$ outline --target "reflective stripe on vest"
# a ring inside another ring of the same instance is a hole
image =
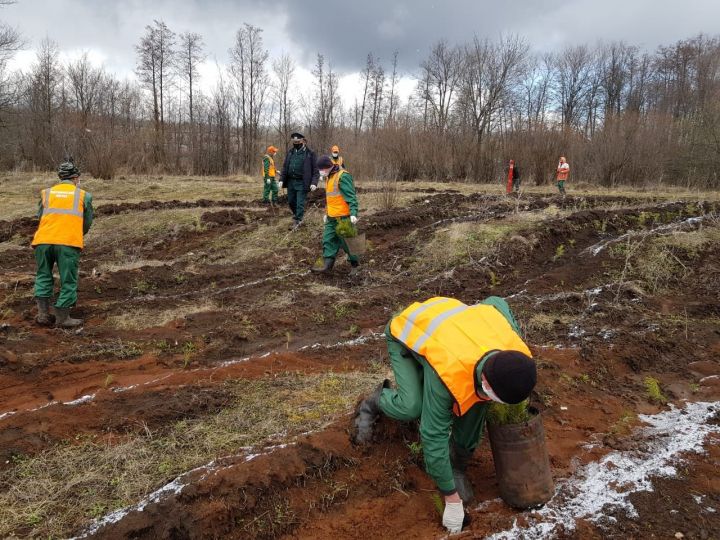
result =
[[[390,326],[391,334],[409,348],[426,359],[447,388],[454,400],[453,412],[460,417],[477,403],[489,400],[484,396],[480,396],[476,387],[476,367],[490,351],[517,350],[531,357],[529,349],[504,316],[492,305],[468,306],[456,299],[437,297],[421,303],[414,303],[392,320]]]
[[[350,208],[343,196],[340,190],[340,182],[343,174],[346,174],[346,171],[340,170],[338,172],[329,176],[326,183],[326,207],[327,215],[334,218],[339,217],[346,217],[350,215]]]
[[[84,191],[72,184],[60,184],[41,191],[42,212],[39,225],[32,242],[33,246],[43,244],[65,245],[74,247],[83,248],[83,239]]]
[[[269,159],[268,176],[269,177],[274,178],[276,175],[276,170],[274,160],[269,154],[267,154],[263,157]],[[263,162],[262,170],[262,174],[264,177],[265,173],[264,168],[264,164]]]

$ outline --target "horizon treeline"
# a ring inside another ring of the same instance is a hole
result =
[[[147,26],[135,47],[137,81],[122,80],[91,63],[87,55],[61,63],[59,46],[48,38],[39,45],[35,61],[27,70],[10,72],[7,63],[23,43],[20,33],[0,23],[0,168],[20,170],[53,170],[68,153],[88,172],[106,180],[120,174],[219,175],[260,172],[260,158],[269,143],[281,147],[281,159],[291,131],[304,131],[312,148],[324,154],[331,144],[339,144],[354,176],[371,179],[488,182],[500,180],[509,158],[518,162],[524,182],[545,183],[552,181],[559,155],[566,155],[572,167],[571,180],[608,186],[669,184],[701,188],[720,187],[720,38],[700,35],[648,51],[624,42],[569,46],[552,53],[534,54],[522,36],[507,36],[492,40],[478,37],[456,46],[444,40],[429,46],[427,56],[413,73],[401,73],[397,53],[390,59],[359,51],[367,59],[360,75],[360,98],[344,104],[338,91],[339,74],[332,68],[332,59],[318,53],[313,71],[314,83],[308,94],[298,90],[293,56],[271,58],[263,42],[263,29],[244,23],[229,46],[227,67],[219,67],[217,83],[210,92],[199,91],[200,69],[206,57],[202,35],[190,32],[177,33],[158,20]],[[416,88],[408,100],[400,100],[397,86],[402,77],[413,77]]]

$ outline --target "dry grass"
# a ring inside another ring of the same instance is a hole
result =
[[[106,324],[115,328],[127,330],[140,330],[148,328],[163,326],[172,321],[183,318],[189,315],[219,310],[220,308],[215,302],[206,301],[200,304],[196,303],[183,306],[177,306],[172,309],[159,311],[155,309],[137,309],[108,317]]]
[[[256,445],[269,440],[286,440],[301,432],[319,429],[348,410],[358,397],[377,383],[378,375],[366,373],[325,374],[308,376],[290,375],[258,380],[242,380],[225,383],[233,398],[230,406],[219,413],[205,418],[179,421],[162,435],[148,430],[125,436],[108,443],[106,439],[82,439],[52,448],[34,457],[17,458],[12,467],[0,473],[0,536],[66,537],[91,521],[113,510],[132,504],[178,475],[221,456],[238,452],[243,447]],[[276,396],[268,402],[267,395]]]
[[[418,246],[417,253],[418,263],[423,269],[437,271],[445,269],[458,265],[474,262],[491,253],[501,239],[506,237],[518,228],[517,224],[507,223],[497,223],[493,224],[464,222],[450,224],[448,227],[436,231],[428,242]]]
[[[295,232],[288,231],[289,219],[270,224],[261,224],[256,228],[242,233],[242,241],[238,241],[238,231],[230,231],[221,235],[209,242],[208,251],[218,254],[211,260],[218,264],[236,264],[260,258],[272,256],[278,253],[285,253],[289,250],[300,250],[311,256],[320,254],[321,248],[322,220],[322,214],[317,211],[310,209],[306,212],[303,226]]]

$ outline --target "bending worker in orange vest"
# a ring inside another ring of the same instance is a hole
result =
[[[421,303],[415,302],[392,319],[385,330],[388,351],[397,389],[391,389],[387,380],[357,407],[354,440],[361,444],[372,441],[373,426],[380,413],[400,421],[421,420],[419,429],[427,473],[432,476],[445,499],[443,525],[452,533],[461,531],[464,515],[463,503],[468,503],[474,496],[472,487],[465,474],[468,463],[481,438],[490,401],[514,404],[522,402],[528,397],[536,382],[536,368],[529,349],[520,336],[521,331],[507,303],[499,297],[489,297],[478,305],[468,306],[453,298],[435,297]]]
[[[559,191],[564,196],[566,193],[564,185],[568,177],[570,171],[570,167],[567,162],[565,157],[560,157],[560,158],[557,170],[557,184]]]
[[[325,225],[322,240],[324,264],[319,268],[312,267],[312,272],[328,274],[332,269],[338,253],[341,247],[347,254],[351,265],[350,275],[355,276],[359,270],[359,261],[356,255],[351,254],[344,239],[337,234],[336,229],[341,222],[347,220],[354,226],[358,220],[358,203],[352,176],[338,165],[333,163],[329,156],[321,156],[316,163],[320,176],[326,178],[326,213],[323,219]]]
[[[82,324],[82,320],[70,318],[69,311],[77,303],[78,270],[80,253],[84,246],[83,237],[90,229],[93,218],[92,195],[78,187],[80,172],[70,159],[60,165],[58,172],[60,182],[50,188],[42,190],[38,214],[40,221],[32,242],[36,263],[35,295],[38,309],[37,323],[45,325],[51,323],[49,308],[54,289],[53,268],[57,263],[60,279],[60,290],[55,307],[56,326],[67,328],[75,327]]]

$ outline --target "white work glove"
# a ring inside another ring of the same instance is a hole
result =
[[[463,502],[446,502],[442,522],[443,526],[452,534],[461,532],[464,518]]]
[[[271,179],[268,178],[266,181],[266,184],[269,185],[271,184]]]
[[[327,223],[328,219],[328,217],[329,216],[325,215],[323,217],[323,223]]]
[[[358,219],[356,216],[350,216],[350,220],[352,225],[355,225],[357,223]]]
[[[281,181],[278,182],[279,189],[282,189],[283,187],[283,182]]]
[[[317,188],[317,186],[313,184],[311,184],[310,189],[310,191],[315,191]]]

